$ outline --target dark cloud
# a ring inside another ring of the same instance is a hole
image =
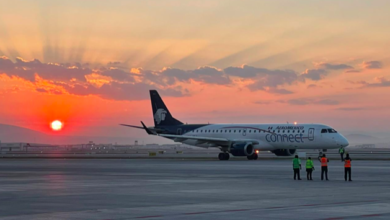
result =
[[[347,111],[355,111],[364,110],[364,108],[360,108],[348,107],[344,107],[342,108],[337,108],[334,110]]]
[[[84,85],[78,84],[74,85],[62,84],[62,87],[69,93],[73,95],[83,96],[94,95],[98,96],[105,99],[116,100],[128,100],[126,101],[136,100],[149,99],[149,94],[146,90],[158,90],[163,95],[177,97],[183,96],[187,94],[181,90],[171,89],[170,88],[164,89],[158,88],[152,85],[141,83],[134,84],[130,83],[123,83],[111,82],[100,87],[96,87],[92,85]]]
[[[45,89],[41,88],[36,88],[36,91],[39,92],[44,93],[49,92]]]
[[[168,81],[166,82],[170,82],[177,81],[182,82],[192,80],[209,84],[213,84],[224,85],[230,84],[231,82],[230,78],[222,71],[213,67],[212,67],[204,66],[206,67],[201,67],[197,69],[191,70],[184,70],[167,68],[157,76],[162,77]]]
[[[111,68],[109,69],[105,69],[102,71],[98,73],[101,74],[101,75],[110,77],[115,80],[129,82],[134,82],[134,77],[137,75],[129,72],[130,71],[126,71],[119,69]]]
[[[390,80],[387,80],[387,79],[383,77],[378,77],[380,78],[376,78],[376,81],[379,81],[375,83],[369,83],[365,81],[364,81],[356,82],[361,84],[365,87],[390,87]]]
[[[344,72],[349,73],[356,73],[360,72],[360,70],[352,69],[351,70],[347,70]]]
[[[317,88],[318,86],[314,84],[311,84],[306,87],[308,88]]]
[[[383,67],[382,62],[378,61],[366,61],[362,63],[363,68],[366,69],[381,69]]]
[[[255,82],[247,86],[251,91],[262,90],[267,91],[271,93],[284,94],[290,94],[293,92],[283,89],[276,88],[279,86],[288,84],[288,85],[298,81],[298,76],[296,72],[292,70],[271,70],[263,68],[258,68],[250,66],[245,65],[241,67],[229,67],[223,70],[227,75],[236,77],[245,78],[252,78]]]
[[[339,104],[339,102],[335,100],[325,99],[321,100],[319,100],[313,103],[315,103],[315,104],[330,105],[335,105]]]
[[[248,90],[255,91],[259,90],[275,94],[292,94],[293,92],[284,88],[282,86],[303,82],[307,79],[315,80],[319,80],[325,77],[327,73],[326,69],[336,69],[349,68],[349,66],[344,64],[321,64],[324,69],[309,69],[300,75],[296,72],[292,70],[273,70],[245,65],[240,67],[229,67],[222,70],[214,67],[205,66],[190,70],[186,70],[174,68],[165,68],[159,71],[145,70],[140,68],[131,70],[119,66],[123,63],[117,62],[111,62],[104,66],[95,68],[91,68],[89,64],[75,63],[43,63],[36,59],[29,61],[18,58],[14,61],[4,57],[0,57],[0,72],[12,77],[19,77],[36,84],[36,75],[63,89],[56,90],[38,87],[35,91],[56,94],[60,94],[65,91],[71,94],[83,96],[90,95],[95,95],[107,99],[128,100],[148,98],[146,94],[138,92],[150,89],[158,89],[162,93],[171,96],[181,96],[189,94],[185,88],[179,87],[180,83],[190,83],[193,81],[200,82],[209,85],[231,85],[235,82],[231,78],[250,79],[253,83],[247,85]],[[322,104],[319,100],[317,104]]]
[[[293,92],[288,90],[284,89],[271,88],[267,90],[269,93],[278,94],[293,94]]]
[[[192,80],[200,82],[207,84],[226,85],[233,83],[228,76],[222,71],[213,67],[204,66],[206,67],[201,67],[197,69],[191,70],[184,70],[173,68],[166,68],[161,71],[157,72],[147,71],[142,70],[142,76],[146,81],[150,81],[157,84],[167,86],[176,84],[178,82],[189,82]]]
[[[3,57],[0,60],[0,71],[5,73],[8,75],[22,78],[32,82],[35,81],[35,74],[38,74],[40,77],[56,81],[68,81],[74,79],[85,82],[85,75],[91,73],[91,70],[87,68],[83,68],[78,64],[73,65],[65,64],[41,63],[39,60],[35,59],[31,61],[26,61],[20,58],[16,58],[16,62],[13,62],[7,58]]]
[[[268,105],[272,103],[272,101],[255,101],[254,104],[264,105]]]
[[[291,99],[286,102],[292,105],[338,105],[339,103],[339,102],[335,100],[325,99],[318,99],[320,100],[314,99],[303,98],[301,99]]]
[[[325,69],[306,69],[306,71],[302,74],[300,76],[305,79],[312,79],[310,80],[317,81],[323,79],[328,73]]]
[[[332,70],[338,70],[349,69],[353,69],[353,67],[349,65],[345,64],[336,64],[324,63],[320,63],[316,65],[319,69],[320,68]]]

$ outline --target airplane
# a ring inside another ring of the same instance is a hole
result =
[[[219,148],[221,151],[218,156],[219,160],[229,160],[230,154],[236,157],[242,156],[246,156],[248,160],[258,160],[258,151],[270,151],[278,156],[291,156],[295,154],[298,149],[315,149],[319,150],[320,154],[328,149],[346,148],[349,144],[346,138],[331,127],[323,124],[299,124],[295,123],[291,124],[196,124],[185,124],[173,117],[156,90],[150,90],[150,95],[155,127],[148,127],[141,121],[142,126],[138,126],[125,124],[120,125],[134,128],[143,129],[150,135],[154,135],[166,138],[189,145],[205,148]]]

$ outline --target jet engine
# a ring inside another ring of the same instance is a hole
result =
[[[237,144],[232,144],[231,148],[230,149],[230,153],[235,156],[252,156],[250,155],[254,154],[254,146],[252,144],[248,143],[241,143]]]
[[[291,156],[295,154],[296,153],[296,149],[276,149],[278,150],[274,150],[271,152],[278,156]]]

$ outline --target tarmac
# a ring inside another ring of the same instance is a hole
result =
[[[319,161],[315,161],[314,181],[307,181],[304,170],[301,171],[302,181],[293,181],[292,161],[271,159],[252,161],[242,160],[220,161],[216,160],[162,159],[87,159],[1,159],[0,164],[0,219],[90,219],[94,220],[151,219],[282,219],[390,219],[390,161],[360,160],[352,161],[352,182],[345,182],[343,175],[343,163],[338,160],[331,160],[329,164],[329,181],[320,181]]]
[[[82,159],[139,159],[153,159],[157,158],[162,159],[186,159],[215,160],[220,152],[220,150],[216,148],[205,149],[199,148],[194,149],[188,148],[181,148],[179,147],[175,149],[165,148],[152,148],[136,147],[138,148],[124,149],[115,149],[107,150],[99,149],[95,150],[83,149],[84,150],[76,149],[58,151],[60,150],[39,150],[23,152],[24,151],[6,151],[0,152],[0,159],[5,158],[14,158],[18,159],[23,158],[52,158],[71,159],[75,158]],[[390,160],[390,148],[370,148],[366,149],[362,148],[353,148],[352,147],[345,149],[352,155],[355,160]],[[282,156],[277,156],[273,153],[268,151],[260,151],[259,156],[260,159],[289,159],[293,156],[288,157]],[[328,158],[333,159],[339,159],[340,155],[337,148],[325,152]],[[307,157],[317,158],[320,153],[316,150],[307,150],[299,150],[296,152],[305,152]],[[247,160],[247,157],[235,157],[231,155],[231,160]],[[155,153],[152,155],[149,153]]]

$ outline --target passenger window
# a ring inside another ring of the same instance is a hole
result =
[[[283,130],[283,133],[285,133],[285,130]]]
[[[237,131],[240,133],[241,133],[241,130]]]
[[[292,130],[292,133],[295,133],[295,130]]]
[[[278,133],[280,133],[280,130],[278,130]]]
[[[249,133],[251,133],[251,130],[249,130]]]
[[[303,133],[306,131],[302,130],[302,134]]]
[[[235,133],[236,131],[237,130],[232,131]]]
[[[327,133],[327,129],[323,129],[322,128],[321,133]]]
[[[287,133],[291,132],[289,131],[288,129]]]
[[[275,130],[273,130],[273,133],[275,133]]]

